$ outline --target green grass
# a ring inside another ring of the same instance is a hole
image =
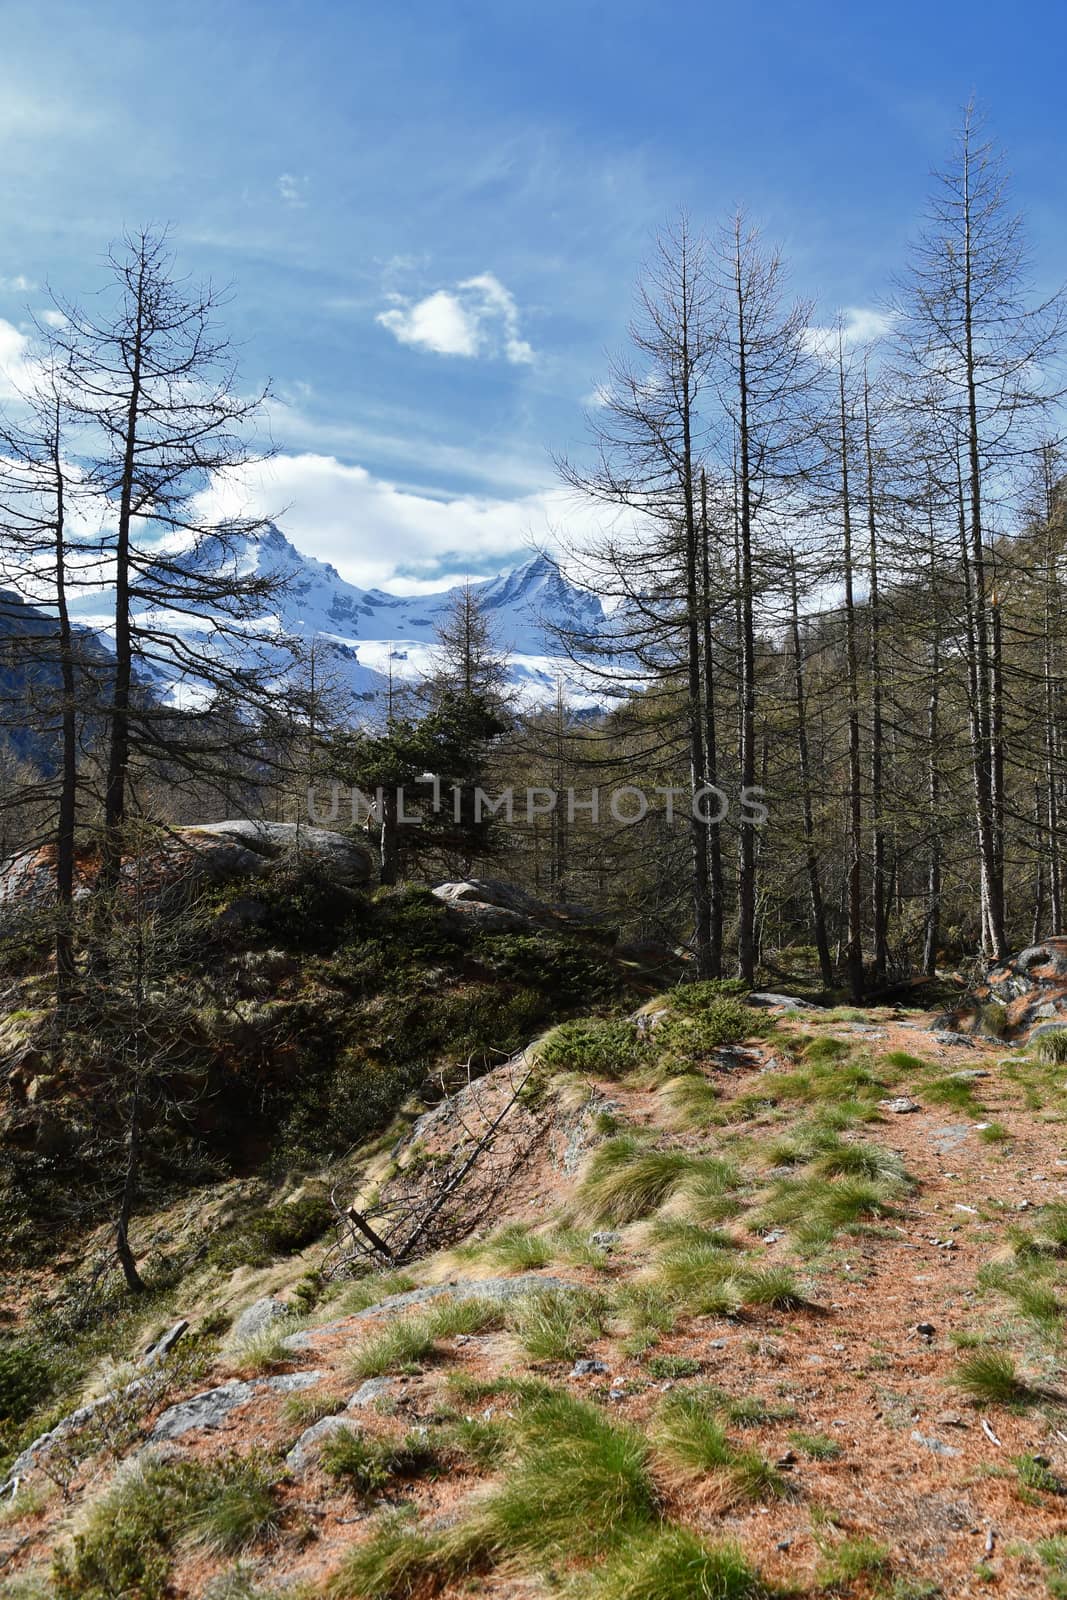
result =
[[[883,1176],[878,1179],[855,1177],[827,1178],[805,1172],[801,1177],[779,1180],[751,1218],[751,1225],[761,1232],[780,1227],[792,1229],[799,1243],[818,1244],[828,1241],[838,1232],[851,1230],[867,1222],[896,1214],[896,1203],[903,1189],[903,1180]]]
[[[876,1584],[886,1581],[891,1573],[892,1563],[889,1549],[868,1536],[855,1536],[831,1545],[826,1541],[820,1541],[822,1560],[816,1574],[816,1582],[823,1591],[831,1594],[848,1592],[855,1583],[865,1580]]]
[[[1067,1493],[1067,1486],[1047,1465],[1037,1460],[1031,1453],[1015,1458],[1014,1463],[1019,1483],[1023,1489],[1058,1496]]]
[[[968,1399],[978,1405],[1004,1405],[1025,1403],[1034,1398],[1033,1389],[1020,1377],[1013,1358],[1008,1353],[991,1348],[977,1350],[958,1364],[953,1377],[954,1386]]]
[[[601,1296],[577,1291],[546,1291],[524,1297],[508,1311],[507,1324],[515,1334],[527,1356],[535,1362],[561,1362],[574,1360],[583,1355],[604,1331],[604,1304]]]
[[[502,1269],[519,1272],[542,1269],[552,1261],[554,1253],[551,1241],[546,1237],[533,1233],[527,1225],[513,1224],[502,1229],[474,1247],[478,1258]]]
[[[281,1410],[282,1417],[289,1427],[302,1432],[327,1416],[336,1414],[345,1408],[346,1401],[344,1396],[326,1392],[304,1391],[285,1396]]]
[[[925,1071],[929,1064],[921,1058],[903,1050],[894,1050],[885,1053],[881,1058],[883,1063],[898,1071],[907,1072]]]
[[[562,1556],[597,1559],[624,1539],[647,1528],[658,1519],[658,1496],[649,1471],[648,1446],[641,1434],[623,1424],[614,1424],[599,1408],[556,1391],[523,1407],[512,1425],[512,1456],[501,1484],[472,1514],[472,1522],[479,1531],[482,1547],[491,1551],[497,1560],[517,1556],[536,1561],[557,1560]]]
[[[349,1375],[356,1380],[416,1370],[433,1356],[439,1341],[462,1334],[473,1335],[502,1327],[503,1313],[500,1302],[485,1298],[467,1297],[441,1300],[427,1311],[408,1314],[368,1337],[356,1350],[349,1365]]]
[[[662,1401],[650,1428],[650,1436],[657,1452],[673,1468],[688,1476],[711,1476],[731,1498],[750,1499],[785,1497],[793,1491],[789,1482],[755,1451],[739,1448],[728,1438],[720,1413],[719,1395],[716,1390],[696,1387],[673,1392]]]
[[[982,1142],[989,1144],[1004,1143],[1009,1141],[1011,1137],[1010,1131],[1000,1121],[994,1121],[979,1130],[979,1137]]]
[[[650,1356],[644,1365],[649,1376],[659,1381],[684,1379],[698,1375],[701,1370],[701,1362],[694,1358],[677,1355]]]
[[[919,1089],[920,1096],[930,1102],[946,1106],[977,1117],[983,1114],[984,1108],[975,1094],[971,1080],[948,1075],[932,1079],[922,1085]]]
[[[684,1151],[676,1149],[660,1150],[650,1148],[633,1137],[624,1135],[610,1140],[594,1152],[578,1190],[578,1205],[590,1222],[619,1226],[638,1220],[658,1209],[694,1170],[694,1159]]]
[[[1039,1062],[1048,1065],[1060,1065],[1067,1064],[1067,1027],[1052,1030],[1035,1040],[1034,1051]]]
[[[213,1482],[210,1496],[189,1521],[188,1532],[195,1543],[216,1555],[235,1555],[275,1535],[280,1527],[281,1511],[274,1494],[275,1475],[265,1461],[252,1457],[236,1457],[212,1469]]]
[[[796,1431],[789,1434],[790,1442],[805,1455],[815,1461],[826,1461],[838,1458],[841,1454],[841,1446],[836,1440],[824,1434]]]
[[[590,1577],[583,1577],[581,1592],[592,1600],[763,1600],[769,1592],[739,1547],[731,1544],[707,1545],[686,1529],[665,1526],[629,1540]]]
[[[395,1271],[367,1275],[345,1286],[338,1300],[331,1305],[331,1316],[355,1314],[378,1304],[394,1295],[408,1292],[416,1287],[415,1280],[406,1273]]]
[[[1043,1566],[1045,1583],[1052,1600],[1067,1600],[1067,1536],[1059,1535],[1035,1541],[1034,1550]]]
[[[459,1578],[485,1564],[488,1556],[476,1530],[469,1533],[462,1527],[435,1534],[422,1534],[411,1525],[411,1513],[405,1509],[382,1516],[368,1540],[354,1547],[325,1587],[329,1600],[419,1600],[437,1593],[449,1579]]]
[[[662,1110],[659,1120],[672,1129],[680,1132],[701,1130],[719,1120],[719,1089],[707,1079],[695,1072],[667,1079],[659,1089],[657,1099]]]

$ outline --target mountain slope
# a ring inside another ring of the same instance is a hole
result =
[[[369,703],[385,692],[390,675],[401,680],[418,678],[431,666],[438,627],[459,591],[456,587],[420,596],[398,596],[375,589],[365,590],[346,581],[332,565],[301,553],[276,526],[272,525],[246,544],[239,561],[241,572],[283,577],[286,586],[270,614],[262,619],[264,631],[279,636],[279,648],[266,651],[268,663],[281,673],[287,655],[281,640],[315,641],[326,656],[326,672],[351,694]],[[550,559],[539,553],[513,571],[471,584],[501,650],[510,654],[512,684],[522,699],[535,703],[552,697],[561,676],[570,702],[591,709],[605,699],[563,655],[552,631],[559,626],[595,640],[606,625],[600,599],[569,584]],[[81,621],[106,636],[111,628],[112,596],[106,592],[80,598],[74,606]],[[202,626],[186,617],[167,617],[167,623],[206,648],[218,648],[209,618]],[[169,684],[171,698],[181,700],[196,689],[175,679]]]

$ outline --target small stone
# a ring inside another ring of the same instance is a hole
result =
[[[915,1332],[920,1335],[926,1338],[931,1338],[935,1335],[936,1331],[935,1325],[928,1322],[920,1322],[915,1325]]]
[[[942,1441],[933,1437],[924,1435],[917,1430],[912,1430],[910,1437],[914,1441],[918,1443],[933,1453],[944,1456],[959,1456],[959,1450],[946,1444]]]
[[[793,1538],[785,1538],[777,1542],[776,1547],[777,1551],[782,1552],[787,1552],[792,1548]]]
[[[902,1095],[885,1099],[879,1102],[879,1108],[898,1114],[918,1113],[922,1108],[919,1103],[907,1096]]]
[[[933,1418],[935,1425],[954,1428],[966,1429],[968,1424],[960,1413],[953,1411],[944,1411]]]
[[[777,1468],[784,1470],[791,1470],[796,1463],[797,1457],[794,1451],[790,1449],[786,1451],[777,1459],[775,1464]]]
[[[591,1233],[589,1242],[596,1248],[606,1252],[612,1251],[620,1241],[622,1236],[618,1230],[602,1230]]]
[[[570,1376],[574,1378],[606,1374],[610,1370],[605,1363],[597,1359],[581,1359],[576,1362]]]

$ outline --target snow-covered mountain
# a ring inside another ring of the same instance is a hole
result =
[[[371,705],[386,691],[390,675],[394,682],[421,678],[433,664],[437,628],[459,591],[455,588],[414,596],[400,596],[377,589],[364,590],[344,580],[333,565],[301,553],[274,524],[246,543],[239,563],[242,571],[286,580],[260,630],[279,636],[278,670],[286,655],[283,638],[317,642],[317,659],[328,676]],[[512,571],[470,584],[499,647],[508,654],[512,688],[529,705],[554,698],[558,681],[562,678],[567,699],[575,709],[592,709],[606,702],[604,688],[564,656],[552,632],[554,624],[594,641],[607,627],[600,599],[571,585],[547,556],[536,555]],[[112,596],[106,592],[81,598],[74,604],[79,621],[107,640],[112,626]],[[179,702],[195,696],[196,685],[174,678],[158,662],[154,672],[159,692]],[[175,614],[166,618],[166,626],[206,644],[218,637],[199,619]]]

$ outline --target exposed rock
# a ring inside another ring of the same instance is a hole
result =
[[[308,1427],[300,1436],[285,1458],[286,1467],[295,1474],[302,1474],[319,1454],[323,1442],[332,1435],[343,1432],[353,1433],[357,1431],[353,1423],[343,1415],[333,1414],[325,1417]]]
[[[374,874],[374,862],[371,850],[346,836],[327,829],[296,824],[236,819],[228,821],[198,825],[181,830],[181,836],[196,848],[206,852],[212,841],[228,842],[259,859],[261,872],[269,862],[289,852],[298,850],[316,857],[329,868],[336,881],[350,887],[368,882]]]
[[[238,819],[179,828],[159,837],[136,862],[124,862],[121,878],[128,883],[137,872],[139,889],[158,898],[198,880],[216,884],[249,877],[262,878],[272,870],[272,864],[289,852],[298,850],[321,861],[339,884],[352,888],[369,882],[374,874],[374,857],[368,848],[342,834],[321,828]],[[33,849],[18,853],[0,865],[0,908],[6,916],[51,903],[54,896],[54,860],[50,849]],[[100,860],[93,854],[80,854],[76,863],[74,898],[80,899],[91,893]],[[234,925],[256,919],[255,901],[245,899],[231,919]]]
[[[895,1114],[904,1114],[920,1112],[922,1108],[919,1103],[907,1096],[903,1095],[879,1101],[879,1107]]]
[[[148,1348],[138,1364],[143,1367],[151,1367],[156,1365],[167,1356],[188,1329],[188,1319],[179,1319],[169,1328]]]
[[[543,928],[561,931],[595,931],[598,938],[614,942],[617,932],[607,928],[601,915],[581,906],[568,904],[549,904],[510,883],[493,879],[472,880],[436,884],[431,891],[446,907],[453,918],[466,926],[471,924],[489,931],[536,931]]]
[[[173,1439],[195,1430],[217,1428],[232,1411],[265,1393],[291,1393],[312,1386],[321,1380],[323,1374],[318,1371],[284,1374],[261,1380],[232,1380],[172,1406],[162,1413],[149,1435],[151,1442]]]
[[[604,1362],[597,1359],[583,1358],[576,1362],[570,1374],[572,1378],[606,1374],[611,1370]]]
[[[755,1007],[765,1008],[816,1009],[811,1002],[799,998],[771,992],[754,992],[745,996],[745,1003]]]
[[[378,1377],[365,1380],[347,1402],[345,1409],[349,1411],[363,1409],[391,1391],[396,1386],[396,1380],[390,1377]]]
[[[239,1344],[255,1339],[276,1323],[287,1320],[291,1314],[291,1308],[277,1298],[265,1297],[246,1307],[233,1323],[229,1336],[230,1343]]]

